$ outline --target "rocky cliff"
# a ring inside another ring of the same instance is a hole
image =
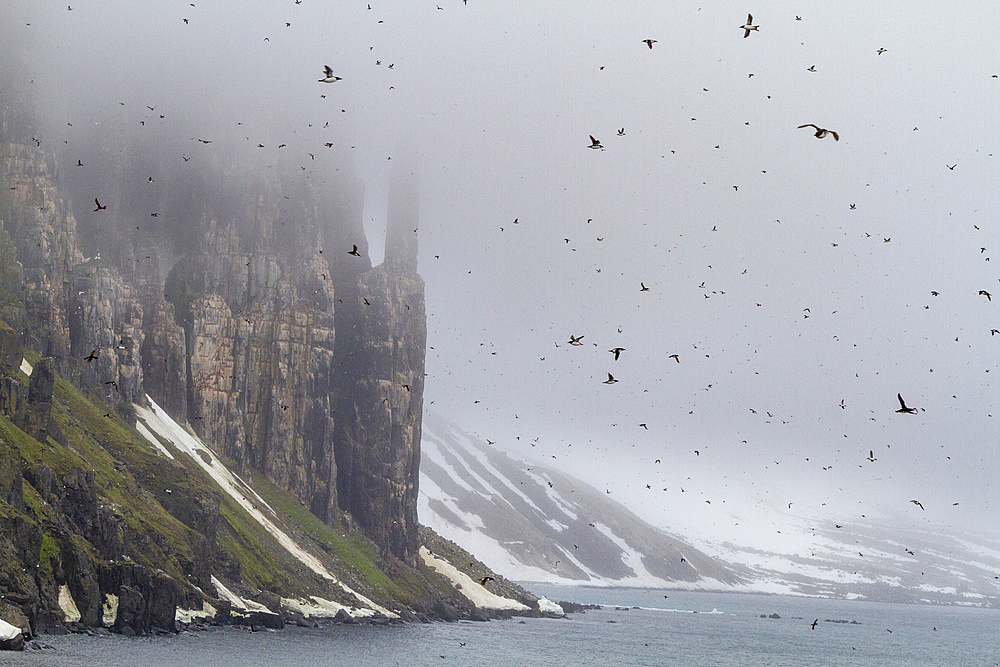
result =
[[[105,594],[129,608],[129,627],[162,626],[157,614],[210,585],[211,573],[228,572],[231,581],[248,581],[242,525],[208,482],[181,482],[176,464],[142,455],[140,466],[120,450],[147,426],[135,416],[150,398],[204,441],[240,477],[286,494],[328,528],[361,530],[387,568],[421,571],[416,511],[426,334],[423,282],[416,270],[417,184],[412,172],[395,178],[384,262],[372,268],[361,222],[362,192],[350,172],[323,188],[221,149],[217,159],[200,159],[153,171],[152,146],[126,135],[81,137],[103,168],[88,169],[42,139],[46,127],[25,110],[26,96],[0,95],[0,363],[0,421],[9,429],[0,435],[7,514],[0,549],[25,552],[12,561],[46,574],[25,579],[10,567],[0,586],[34,621],[57,616],[64,585],[85,625],[99,624]],[[86,420],[68,408],[77,399],[94,406]],[[21,357],[33,359],[30,380],[23,375]]]
[[[373,269],[363,253],[347,254],[353,246],[367,247],[360,224],[360,189],[349,177],[336,198],[332,218],[323,208],[325,196],[284,183],[275,175],[213,173],[200,211],[186,200],[182,211],[165,202],[166,214],[193,216],[171,229],[146,224],[145,200],[129,195],[128,159],[115,162],[120,181],[105,184],[107,210],[80,204],[58,183],[56,159],[31,140],[8,135],[0,148],[0,179],[9,184],[0,201],[0,215],[18,261],[13,287],[23,304],[25,344],[54,360],[55,368],[96,390],[111,404],[141,403],[147,393],[245,471],[257,470],[304,502],[320,519],[332,521],[338,509],[349,511],[384,551],[412,563],[416,552],[416,487],[425,331],[422,281],[416,273],[416,243],[391,230],[386,263]],[[401,226],[416,228],[416,209],[402,210],[396,203],[391,217]],[[76,213],[88,219],[89,238],[78,239]],[[405,197],[415,206],[413,185]]]

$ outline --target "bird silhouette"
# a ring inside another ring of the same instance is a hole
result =
[[[984,290],[979,290],[978,294],[982,296],[986,296],[989,302],[990,300],[991,302],[991,295],[988,291]]]
[[[91,352],[85,359],[86,362],[89,363],[97,359],[98,355],[97,354],[98,350],[96,348],[91,351]]]
[[[868,459],[869,461],[873,462],[877,461],[873,454],[873,450],[870,450],[870,453]]]
[[[811,627],[812,630],[815,630],[818,623],[818,618],[812,622]]]
[[[618,380],[613,377],[611,373],[608,373],[608,380],[607,380],[602,383],[607,384],[613,384],[618,382]]]
[[[582,346],[581,340],[585,335],[575,336],[571,334],[568,343],[569,345],[578,346]]]
[[[101,204],[97,198],[95,196],[95,203],[96,207],[93,212],[96,212],[107,209],[107,205],[101,205]]]
[[[913,499],[915,500],[911,500],[910,502],[918,506],[922,510],[924,510],[924,508],[921,502],[917,500]]]
[[[748,16],[746,24],[740,26],[740,30],[741,29],[745,30],[744,39],[748,37],[751,31],[758,31],[759,26],[755,25],[752,25],[752,15],[748,14]]]
[[[658,42],[654,39],[645,39],[641,41],[646,44],[647,44],[648,48],[651,49],[653,48],[653,44]]]
[[[359,254],[357,245],[353,245],[352,250],[348,251],[348,254],[351,255],[355,256],[360,257],[360,252]]]
[[[916,414],[917,410],[914,408],[907,407],[903,399],[898,392],[897,397],[901,406],[900,410],[896,410],[897,413]]]
[[[341,77],[334,75],[331,67],[325,64],[324,69],[325,77],[317,81],[319,82],[328,83],[332,83],[343,79]]]
[[[621,352],[626,350],[622,347],[616,347],[611,349],[608,351],[614,355],[614,359],[616,362],[619,358]]]
[[[592,135],[590,135],[591,145],[587,148],[604,150],[604,148],[601,144],[599,140]]]
[[[649,291],[649,288],[644,285],[644,282],[640,282],[640,291],[643,292]]]
[[[668,358],[673,358],[679,365],[679,355],[677,354],[671,354],[673,355],[668,355]]]
[[[484,576],[484,577],[480,579],[480,585],[485,586],[485,584],[489,581],[495,581],[494,577],[490,576]]]
[[[835,141],[839,141],[839,136],[837,132],[820,127],[812,123],[798,126],[798,129],[809,127],[815,128],[814,136],[817,138],[822,139],[828,135],[832,135]]]

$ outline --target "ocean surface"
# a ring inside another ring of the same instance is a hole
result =
[[[600,589],[531,585],[530,590],[550,597],[609,606],[561,619],[514,619],[506,621],[417,624],[390,626],[335,626],[319,629],[292,628],[252,633],[236,628],[152,638],[42,636],[52,650],[0,654],[3,665],[365,665],[573,665],[582,664],[641,665],[1000,665],[1000,610],[815,599],[782,596],[633,589]],[[819,618],[815,631],[810,625]]]

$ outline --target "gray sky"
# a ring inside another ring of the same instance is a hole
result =
[[[1000,499],[997,477],[1000,335],[1000,212],[1000,78],[997,3],[788,3],[511,3],[447,0],[389,3],[270,2],[252,10],[237,2],[80,2],[64,5],[12,0],[3,12],[5,30],[34,41],[33,80],[57,134],[73,132],[62,121],[135,124],[148,104],[167,116],[152,127],[181,152],[198,150],[192,135],[233,142],[286,143],[288,155],[316,154],[301,177],[332,184],[347,163],[366,184],[365,222],[375,263],[380,260],[389,167],[395,146],[416,140],[421,156],[420,271],[427,283],[428,355],[425,405],[513,453],[545,459],[605,488],[645,517],[671,527],[691,520],[728,522],[728,512],[785,508],[810,517],[888,517],[927,526],[992,524]],[[803,123],[834,129],[841,139],[815,139]],[[744,40],[740,29],[749,8],[761,29]],[[898,391],[919,414],[896,415]],[[317,84],[326,63],[343,81]],[[570,335],[584,335],[581,348],[566,345]],[[592,133],[607,150],[588,150]],[[607,349],[627,348],[616,363]],[[610,371],[621,382],[602,385]]]

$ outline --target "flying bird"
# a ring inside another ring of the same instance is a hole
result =
[[[811,627],[812,630],[815,630],[818,623],[818,618],[812,622]]]
[[[485,586],[485,584],[489,581],[494,581],[495,579],[491,576],[484,576],[480,581],[480,585]]]
[[[616,362],[619,358],[621,352],[626,350],[622,347],[616,347],[611,349],[608,351],[614,355],[614,359]]]
[[[814,134],[815,137],[821,139],[825,138],[828,134],[834,137],[835,141],[839,141],[839,136],[837,132],[820,127],[814,124],[805,124],[798,126],[798,129],[809,127],[815,128],[817,130]]]
[[[348,254],[353,256],[360,257],[360,253],[358,252],[358,248],[356,244],[352,246],[352,250],[348,251]]]
[[[599,140],[592,135],[590,135],[591,145],[587,148],[604,150],[604,148],[601,144]]]
[[[988,291],[984,290],[979,290],[978,294],[982,296],[984,296],[989,300],[987,301],[991,301],[991,295]]]
[[[739,28],[745,30],[744,39],[748,37],[751,31],[758,31],[759,26],[755,25],[752,25],[752,15],[748,14],[747,22]]]
[[[946,167],[950,170],[954,170],[957,166],[957,163],[953,164],[955,165],[947,165],[946,163]]]
[[[911,500],[910,502],[918,506],[922,510],[924,510],[924,508],[921,502],[917,500],[913,499],[915,500]]]
[[[582,346],[582,343],[580,341],[585,335],[575,336],[571,334],[568,343],[569,345],[578,346]]]
[[[107,205],[101,205],[101,204],[97,198],[95,196],[95,201],[96,207],[93,212],[96,212],[107,209]]]
[[[86,362],[89,363],[97,359],[98,355],[97,354],[98,350],[96,348],[91,351],[91,352],[85,359]]]
[[[332,83],[337,81],[342,80],[342,77],[336,76],[333,73],[332,69],[329,65],[325,65],[324,68],[325,77],[317,81],[319,82],[328,83]]]
[[[618,380],[613,377],[611,373],[608,373],[608,380],[607,380],[602,383],[607,384],[613,384],[618,382]]]
[[[877,52],[877,55],[880,55],[887,51],[887,49],[883,48],[879,48]]]
[[[873,454],[873,450],[870,450],[870,453],[868,459],[869,461],[873,462],[877,461]]]
[[[625,129],[623,126],[622,128],[618,130],[618,136],[625,136]]]
[[[653,48],[653,44],[658,42],[654,39],[645,39],[641,41],[646,44],[647,44],[648,48],[651,49]]]
[[[644,282],[640,282],[640,291],[642,292],[649,291],[649,288],[644,285]]]
[[[673,358],[677,363],[681,363],[679,361],[679,355],[677,354],[671,354],[673,355],[668,355],[668,358]]]
[[[897,397],[902,408],[896,411],[897,413],[916,414],[917,410],[914,408],[907,407],[903,399],[898,392]]]

